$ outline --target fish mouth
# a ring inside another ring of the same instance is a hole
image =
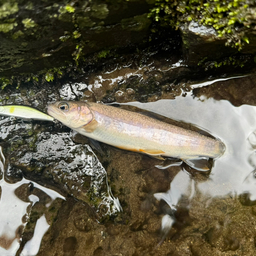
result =
[[[56,109],[53,105],[49,105],[47,108],[47,112],[48,114],[56,119],[56,117],[59,113],[60,114],[58,109]]]

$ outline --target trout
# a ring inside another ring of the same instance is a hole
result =
[[[98,141],[126,150],[143,153],[155,157],[167,157],[178,158],[184,161],[197,170],[191,160],[195,159],[216,158],[222,155],[225,149],[225,145],[220,140],[205,136],[197,132],[189,130],[134,112],[107,105],[97,103],[61,101],[49,105],[47,110],[49,115],[60,121],[65,125],[81,134]]]

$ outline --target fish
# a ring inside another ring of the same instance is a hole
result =
[[[54,121],[54,118],[38,110],[28,106],[18,105],[3,105],[5,106],[0,106],[0,115],[18,117],[18,118],[27,119],[31,119],[47,121]]]
[[[143,153],[158,158],[168,157],[181,159],[193,168],[202,171],[210,170],[207,167],[198,165],[197,161],[201,159],[218,158],[225,152],[225,145],[221,140],[203,135],[197,132],[179,127],[139,113],[126,110],[120,108],[99,103],[67,101],[59,101],[52,104],[48,105],[47,110],[48,114],[75,131],[90,138],[116,147],[125,150]]]

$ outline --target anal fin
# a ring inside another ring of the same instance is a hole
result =
[[[161,160],[165,160],[166,159],[161,156],[161,155],[165,154],[165,152],[161,150],[149,149],[139,149],[130,147],[122,146],[116,146],[121,149],[130,151],[143,153],[148,155],[154,158]]]
[[[164,161],[166,159],[162,157],[163,156],[157,155],[149,155],[152,157],[159,160]]]
[[[150,156],[160,160],[164,160],[164,159],[161,155],[165,154],[165,152],[161,150],[157,150],[153,149],[154,150],[150,149],[139,149],[139,152],[146,153],[144,154],[150,155]]]
[[[139,151],[145,153],[145,154],[154,155],[160,155],[165,154],[165,152],[161,150],[149,149],[139,149]]]

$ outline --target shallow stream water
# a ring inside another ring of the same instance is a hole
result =
[[[180,122],[181,127],[185,123],[199,128],[222,140],[226,147],[225,154],[214,160],[211,171],[204,173],[193,170],[184,164],[163,170],[155,167],[164,163],[146,156],[119,150],[103,145],[103,156],[97,157],[90,146],[75,143],[70,132],[54,132],[54,127],[40,135],[44,139],[38,141],[36,151],[26,152],[18,162],[29,166],[33,157],[43,166],[45,158],[50,162],[55,174],[53,178],[56,183],[65,182],[66,192],[80,202],[84,199],[84,190],[80,189],[87,181],[85,177],[90,176],[94,193],[99,196],[106,207],[104,215],[113,216],[114,221],[109,220],[100,224],[97,219],[91,224],[84,224],[85,228],[79,228],[75,225],[78,231],[70,230],[76,216],[65,210],[66,195],[53,191],[54,186],[41,185],[24,177],[17,182],[10,183],[5,180],[5,173],[8,173],[9,164],[2,152],[0,165],[2,177],[0,184],[1,189],[0,214],[1,225],[0,234],[0,255],[53,255],[57,251],[61,255],[115,255],[120,252],[120,255],[150,255],[206,255],[255,255],[256,196],[256,107],[249,105],[234,106],[228,100],[222,99],[216,100],[212,97],[196,96],[193,90],[187,90],[173,99],[163,99],[146,103],[122,101],[121,105],[134,106]],[[60,90],[61,97],[68,100],[77,99],[84,90],[88,90],[92,93],[102,87],[97,83],[80,84],[72,85],[65,84]],[[56,229],[45,213],[55,199],[60,198],[63,204],[59,209],[65,213],[61,220],[62,225]],[[30,218],[33,207],[41,200],[44,208],[32,231],[33,235],[23,244],[23,233]],[[52,238],[58,240],[61,246],[54,244],[57,249],[49,248],[49,254],[44,254]],[[243,83],[244,77],[238,78],[222,79],[227,87],[229,82]],[[33,191],[34,187],[42,192],[48,199],[23,191]],[[79,211],[80,216],[85,216],[83,222],[91,221],[84,212]],[[205,86],[205,83],[195,83],[191,88]],[[6,126],[2,126],[1,135],[6,137]],[[96,189],[109,184],[101,194]],[[107,184],[105,178],[106,170],[109,176]],[[72,188],[66,180],[73,180]],[[64,239],[69,246],[61,245]],[[20,187],[26,188],[17,193]],[[44,239],[48,229],[48,237]],[[74,201],[70,212],[74,207]],[[41,242],[43,246],[40,252]],[[63,176],[63,172],[68,176]]]
[[[56,192],[24,178],[18,182],[11,184],[5,181],[5,174],[8,170],[9,167],[5,160],[1,146],[0,148],[0,169],[2,176],[0,183],[1,191],[0,206],[1,210],[0,217],[0,255],[15,255],[18,250],[19,249],[23,231],[27,223],[27,219],[30,217],[31,209],[34,205],[36,203],[40,201],[39,197],[31,191],[31,193],[24,193],[24,191],[18,191],[24,189],[25,191],[30,189],[30,188],[37,189],[41,191],[49,197],[47,202],[43,202],[47,208],[51,206],[52,201],[58,198],[65,200],[63,196]],[[44,214],[41,215],[36,222],[33,237],[25,245],[20,255],[36,255],[39,251],[41,240],[49,227]]]
[[[239,107],[233,106],[229,101],[209,99],[193,97],[191,92],[184,97],[180,96],[173,100],[162,100],[152,103],[128,103],[134,106],[148,110],[176,120],[190,123],[205,130],[215,137],[220,138],[224,143],[226,147],[225,154],[215,160],[208,179],[200,182],[194,180],[192,176],[182,167],[170,184],[170,189],[164,193],[157,193],[153,195],[158,199],[166,201],[170,207],[176,209],[181,198],[185,195],[191,200],[198,192],[206,199],[210,200],[214,198],[229,196],[235,197],[245,194],[248,196],[248,201],[252,202],[256,200],[256,177],[255,173],[256,161],[256,107],[247,105],[243,105]],[[187,206],[189,209],[189,202]]]

